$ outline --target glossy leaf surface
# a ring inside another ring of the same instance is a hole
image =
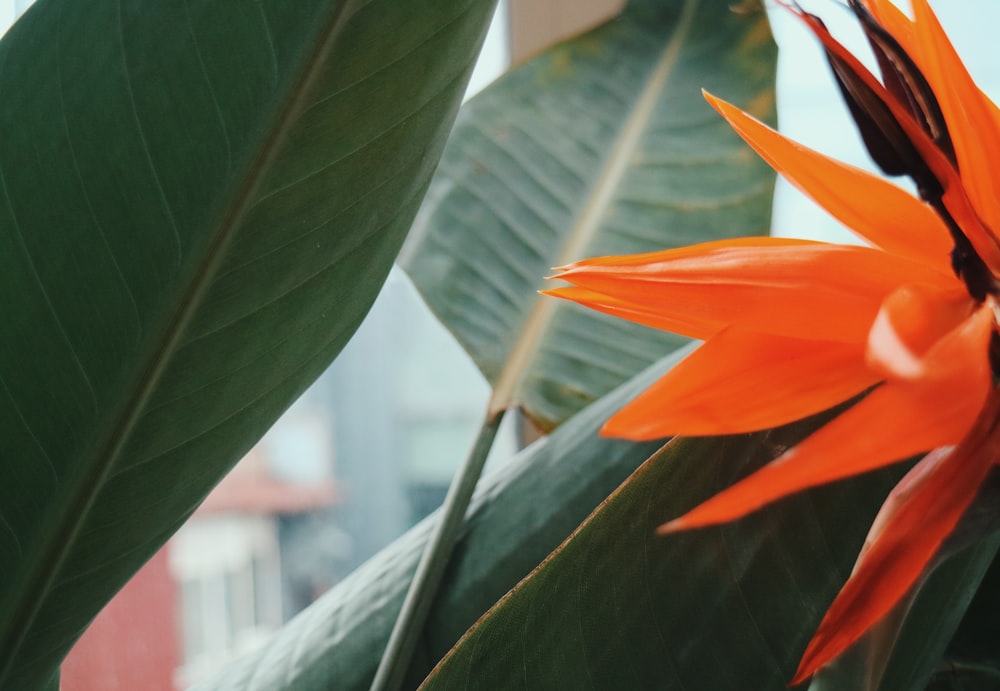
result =
[[[487,689],[603,688],[723,689],[785,689],[815,626],[847,576],[880,501],[905,468],[900,466],[796,495],[733,524],[659,538],[652,534],[657,526],[794,443],[813,423],[805,422],[767,433],[712,439],[676,440],[649,460],[569,540],[465,635],[425,684],[424,689],[461,688],[466,682]],[[813,691],[903,690],[924,688],[933,675],[937,682],[948,677],[949,656],[941,657],[1000,543],[995,536],[948,558],[928,577],[901,624],[865,638],[808,686]],[[988,630],[991,575],[987,576],[951,650],[984,648],[979,632]]]
[[[428,0],[404,3],[368,0],[130,2],[40,0],[0,42],[0,294],[0,565],[0,688],[33,689],[47,683],[69,646],[99,609],[184,520],[219,479],[333,358],[365,314],[391,265],[433,171],[492,10],[493,0]]]
[[[679,337],[628,324],[536,294],[551,267],[589,256],[649,251],[722,237],[767,233],[774,173],[751,153],[701,97],[703,87],[728,98],[764,120],[774,119],[775,49],[764,12],[758,8],[735,14],[728,0],[633,0],[618,19],[551,49],[505,76],[464,107],[401,260],[432,309],[461,342],[494,386],[493,411],[520,405],[539,426],[549,429],[683,342]]]
[[[933,691],[984,691],[998,687],[1000,683],[1000,559],[994,557],[961,620],[953,637],[948,643],[942,659],[932,667],[934,674],[927,688]],[[994,472],[993,531],[998,527],[995,522],[1000,515],[997,490],[1000,477]],[[1000,540],[1000,536],[995,536],[990,540],[983,541],[985,546],[996,546]]]
[[[684,354],[685,349],[589,406],[549,436],[535,443],[493,474],[483,478],[468,513],[463,531],[403,687],[414,688],[471,624],[531,570],[579,525],[589,512],[661,445],[658,441],[640,444],[595,437],[598,429],[613,412]],[[262,649],[230,664],[211,680],[196,687],[197,691],[220,691],[224,689],[320,691],[331,688],[361,691],[368,689],[437,512],[387,547],[286,625]]]
[[[970,604],[1000,544],[1000,539],[994,537],[952,556],[934,570],[913,597],[907,599],[884,620],[867,633],[844,654],[818,673],[809,686],[809,691],[909,691],[913,689],[937,688],[936,681],[951,663],[945,653],[964,615],[974,617],[981,608]]]
[[[712,439],[676,440],[649,460],[528,578],[473,627],[424,684],[427,690],[473,687],[486,689],[639,688],[702,690],[785,689],[825,608],[844,582],[879,504],[900,474],[898,467],[796,495],[734,523],[665,537],[656,537],[655,528],[726,486],[800,439],[813,423],[801,423],[773,432]]]

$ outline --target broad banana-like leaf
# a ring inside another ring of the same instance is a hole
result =
[[[1000,687],[1000,611],[1000,559],[994,558],[961,621],[941,660],[937,661],[931,681],[927,688],[931,691],[989,691]]]
[[[542,429],[549,429],[679,345],[679,337],[618,321],[535,293],[552,267],[588,256],[650,251],[724,237],[767,233],[774,176],[705,103],[699,91],[704,87],[746,108],[765,121],[774,119],[775,48],[762,7],[743,2],[744,13],[734,13],[732,0],[632,0],[621,16],[590,32],[555,47],[497,81],[463,108],[423,207],[400,259],[433,311],[461,342],[493,386],[492,412],[520,405]]]
[[[733,524],[662,538],[654,536],[655,527],[736,480],[796,441],[814,423],[804,422],[774,432],[715,439],[676,440],[646,463],[576,533],[465,636],[423,686],[428,690],[460,688],[467,683],[482,689],[643,688],[703,690],[784,689],[815,626],[847,576],[871,520],[888,488],[902,475],[900,466],[794,496]],[[814,691],[908,690],[925,688],[997,549],[1000,539],[992,536],[946,560],[927,578],[898,627],[890,628],[888,639],[864,639],[809,688]],[[980,629],[985,618],[966,615],[967,629]],[[868,687],[872,666],[886,671]]]
[[[161,2],[150,0],[40,0],[0,42],[0,486],[0,689],[31,690],[49,683],[61,658],[103,604],[188,516],[216,482],[334,357],[373,301],[429,183],[493,7],[493,0],[248,0]]]
[[[945,662],[944,655],[964,615],[973,611],[969,607],[1000,545],[1000,538],[992,537],[951,556],[936,568],[915,592],[843,654],[816,675],[808,691],[908,691],[927,688]]]
[[[953,557],[939,567],[921,590],[897,640],[880,691],[908,691],[913,688],[927,688],[941,668],[949,666],[947,651],[966,614],[995,617],[999,610],[974,602],[978,592],[995,588],[997,581],[988,579],[987,575],[1000,547],[1000,538],[993,536]],[[994,652],[1000,644],[1000,637],[985,638],[987,644]],[[1000,679],[1000,667],[995,667],[990,682],[995,685]]]
[[[481,482],[466,517],[466,523],[402,687],[414,689],[466,629],[567,537],[594,508],[660,446],[660,442],[636,443],[596,437],[598,428],[618,408],[688,352],[685,348],[580,412],[558,430],[529,447]],[[245,690],[364,691],[369,688],[411,578],[438,515],[433,514],[375,556],[287,624],[262,648],[227,666],[221,673],[195,688],[199,691]]]
[[[796,495],[731,524],[657,538],[655,528],[748,473],[802,438],[816,424],[813,420],[766,433],[730,437],[675,440],[649,460],[557,550],[470,630],[424,683],[426,691],[460,688],[495,689],[674,689],[714,691],[778,690],[787,688],[800,655],[824,611],[848,575],[875,512],[900,473],[896,467]]]

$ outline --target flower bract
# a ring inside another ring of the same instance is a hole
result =
[[[557,277],[570,285],[545,292],[633,321],[706,341],[693,354],[606,422],[604,434],[639,440],[678,435],[718,435],[750,432],[783,425],[858,397],[859,401],[765,467],[660,528],[664,534],[732,521],[788,494],[923,455],[886,501],[851,576],[827,612],[803,656],[792,683],[800,683],[858,639],[914,587],[1000,457],[1000,393],[995,382],[998,375],[997,296],[1000,292],[1000,199],[991,170],[1000,155],[1000,111],[971,79],[926,0],[913,0],[912,19],[887,0],[850,0],[849,4],[871,44],[881,72],[877,79],[813,15],[791,8],[822,44],[840,89],[874,162],[888,175],[907,175],[916,186],[916,196],[882,178],[830,158],[788,139],[722,99],[706,94],[708,101],[773,168],[856,233],[865,244],[853,246],[773,238],[744,238],[638,255],[587,259],[561,268]]]

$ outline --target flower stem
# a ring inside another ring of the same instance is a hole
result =
[[[424,550],[372,683],[371,691],[397,691],[400,687],[439,586],[475,488],[503,417],[503,411],[487,417],[480,428],[479,433],[463,464],[453,479],[446,496],[438,522]]]

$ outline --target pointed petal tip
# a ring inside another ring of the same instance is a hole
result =
[[[601,437],[613,439],[619,439],[634,442],[647,442],[659,440],[667,440],[678,435],[675,433],[667,433],[663,432],[659,429],[650,429],[645,423],[640,427],[621,426],[614,423],[614,419],[607,421],[598,433]]]
[[[672,520],[657,527],[656,534],[660,536],[663,536],[687,530],[688,526],[683,517]]]
[[[802,655],[795,673],[789,683],[789,687],[795,687],[806,682],[822,668],[839,655],[848,646],[841,646],[831,650],[829,646],[820,646],[815,635],[810,641]]]
[[[708,104],[725,118],[728,120],[726,112],[727,109],[733,108],[733,106],[723,99],[716,96],[706,90],[702,89],[702,94]]]
[[[536,293],[543,295],[575,302],[581,302],[578,296],[579,290],[571,286],[558,286],[556,287],[539,289]],[[555,280],[559,280],[557,276]]]
[[[617,412],[603,424],[598,433],[600,437],[611,439],[621,439],[638,442],[650,440],[638,435],[626,425],[624,426],[617,420],[618,414]]]
[[[885,613],[880,614],[874,621],[868,621],[863,628],[851,630],[846,632],[842,631],[840,627],[833,627],[832,635],[823,636],[821,633],[830,615],[829,610],[821,623],[820,628],[808,644],[800,660],[797,670],[789,683],[791,688],[807,681],[824,667],[834,661],[861,638]],[[831,608],[837,604],[835,600]]]
[[[825,666],[839,656],[849,645],[842,645],[832,649],[818,645],[815,637],[808,645],[801,658],[797,669],[788,686],[793,687],[805,683]],[[850,643],[854,642],[859,636],[852,639]]]
[[[806,669],[800,669],[789,683],[789,687],[794,687],[804,683],[814,674],[816,670]]]
[[[640,438],[626,430],[619,428],[617,425],[613,424],[613,420],[609,420],[599,431],[599,436],[603,438],[612,439],[623,439],[629,441],[638,442],[647,441],[647,439]]]

